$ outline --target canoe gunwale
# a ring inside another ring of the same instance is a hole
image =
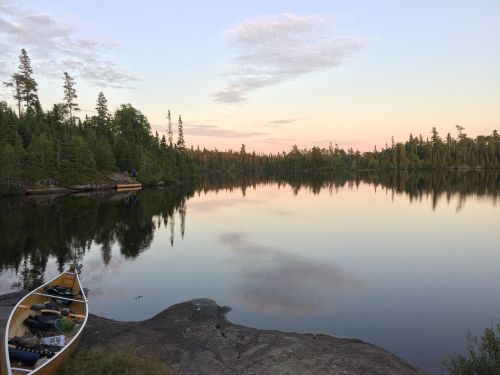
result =
[[[10,324],[15,311],[17,310],[25,299],[31,295],[40,294],[35,291],[48,285],[49,285],[61,276],[68,273],[74,275],[80,287],[81,293],[83,297],[83,301],[77,301],[80,302],[84,302],[86,307],[84,320],[80,328],[74,336],[66,343],[64,347],[51,358],[49,359],[40,366],[32,370],[23,369],[19,371],[24,371],[28,374],[32,374],[34,375],[40,370],[47,366],[55,360],[71,346],[75,340],[79,339],[88,319],[88,302],[79,277],[78,273],[74,273],[67,271],[58,275],[46,283],[32,291],[19,300],[11,312],[8,319],[5,330],[4,345],[4,352],[7,375],[13,375],[12,370],[17,368],[11,366],[9,355],[9,347],[8,345]],[[51,298],[58,297],[50,295]]]
[[[13,367],[10,369],[17,371],[29,373],[33,370],[28,370],[23,368]]]

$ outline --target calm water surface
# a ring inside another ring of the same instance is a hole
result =
[[[200,297],[208,297],[233,308],[228,317],[235,322],[256,327],[305,332],[320,332],[363,339],[391,351],[433,374],[441,373],[441,359],[464,349],[467,330],[477,333],[500,318],[500,208],[498,202],[500,179],[498,174],[467,173],[443,176],[364,176],[355,180],[340,178],[330,180],[291,182],[260,182],[246,180],[146,190],[137,194],[2,200],[3,211],[0,215],[0,293],[21,287],[30,288],[55,275],[75,258],[84,264],[82,279],[90,291],[90,306],[93,313],[121,320],[141,320],[152,316],[172,304]]]

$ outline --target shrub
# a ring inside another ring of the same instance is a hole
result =
[[[467,350],[466,355],[457,355],[444,361],[445,366],[451,375],[489,375],[500,374],[500,324],[497,324],[496,329],[490,328],[485,329],[482,337],[478,339],[469,333],[467,336]]]

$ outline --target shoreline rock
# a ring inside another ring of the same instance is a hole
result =
[[[116,190],[117,184],[126,183],[135,183],[136,181],[132,177],[116,172],[112,172],[105,174],[99,174],[95,179],[84,184],[65,186],[59,185],[53,179],[49,179],[37,181],[25,181],[20,184],[17,192],[6,194],[0,194],[5,196],[12,195],[26,195],[30,196],[53,195],[67,195],[82,192],[89,192],[111,190]]]
[[[90,314],[78,351],[101,346],[113,346],[126,345],[135,348],[138,354],[153,356],[164,361],[180,374],[219,374],[224,375],[243,374],[247,375],[288,374],[349,374],[420,375],[425,373],[386,350],[360,340],[341,338],[320,334],[307,334],[258,329],[235,324],[226,319],[226,314],[231,308],[220,306],[212,299],[198,299],[174,305],[147,320],[136,322],[120,322]],[[19,292],[0,296],[0,320],[2,331],[10,310],[25,292]]]

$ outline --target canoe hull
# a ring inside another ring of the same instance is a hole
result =
[[[45,366],[39,369],[32,372],[31,374],[36,375],[52,375],[56,374],[57,370],[66,362],[76,349],[78,346],[81,338],[81,334],[73,340],[71,344],[67,345],[62,353],[54,360],[50,362]],[[14,375],[18,375],[14,372],[13,373]],[[24,375],[27,373],[22,373]]]
[[[2,345],[2,358],[1,360],[2,370],[1,374],[14,375],[24,375],[28,374],[37,375],[50,375],[55,374],[61,365],[66,362],[69,357],[76,349],[80,341],[82,333],[88,318],[88,309],[86,297],[84,293],[77,273],[66,271],[60,275],[39,288],[29,293],[19,301],[12,311],[6,326],[4,345]],[[74,334],[65,334],[66,338],[66,345],[53,357],[37,368],[29,367],[21,367],[24,371],[16,370],[16,365],[10,363],[8,351],[8,343],[9,337],[22,336],[28,331],[26,326],[22,323],[27,316],[38,314],[28,308],[32,305],[40,303],[54,297],[45,293],[45,287],[50,285],[59,285],[73,288],[77,293],[81,292],[81,297],[74,297],[71,307],[82,321]]]
[[[116,187],[117,190],[137,190],[142,189],[142,184],[140,183],[131,183],[127,184],[117,184]]]

